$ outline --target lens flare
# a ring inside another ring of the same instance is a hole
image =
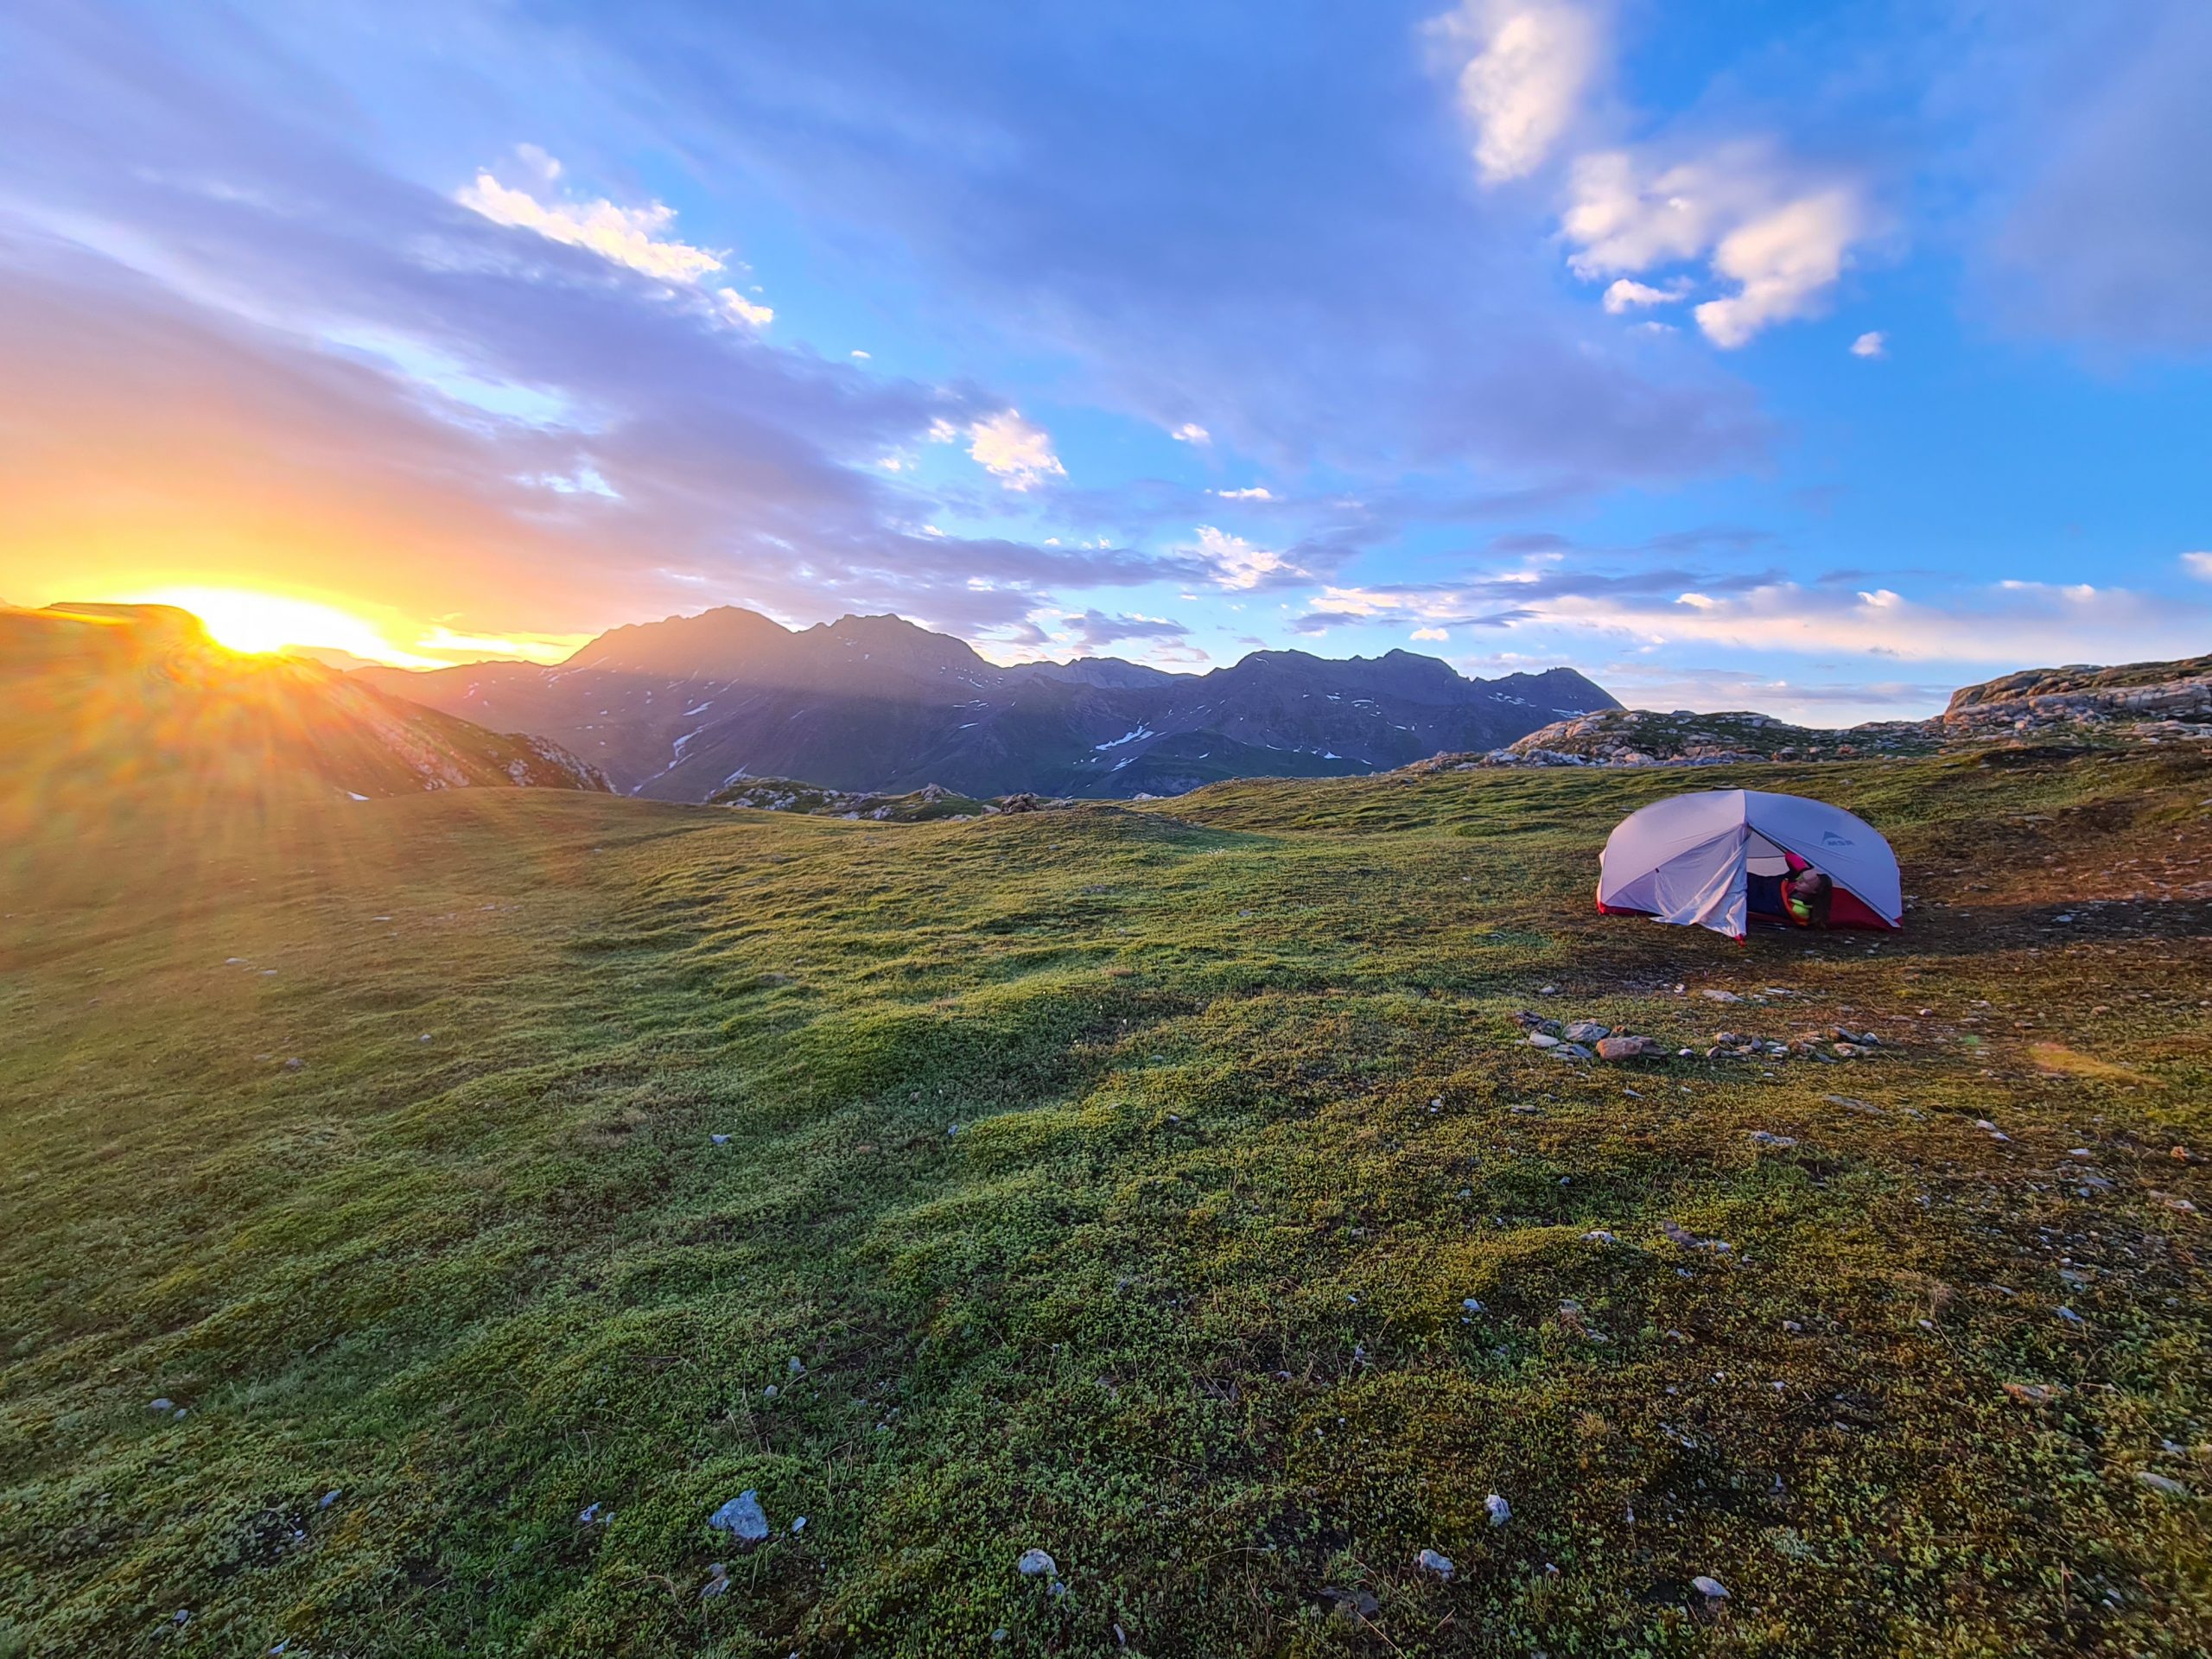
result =
[[[232,651],[251,653],[272,652],[289,647],[315,647],[341,651],[377,662],[416,669],[443,666],[440,659],[423,656],[394,645],[372,622],[334,606],[295,596],[242,588],[176,586],[130,594],[131,601],[173,605],[198,615],[212,639]]]

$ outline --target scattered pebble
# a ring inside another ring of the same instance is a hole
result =
[[[724,1133],[710,1134],[710,1143],[715,1146],[721,1146],[728,1144],[731,1138],[730,1135]]]
[[[1058,1567],[1053,1556],[1042,1548],[1032,1548],[1022,1552],[1016,1564],[1018,1572],[1025,1577],[1058,1577]]]
[[[1735,993],[1724,989],[1709,988],[1700,990],[1700,995],[1709,1001],[1720,1003],[1740,1003],[1744,999]]]
[[[605,1525],[612,1522],[613,1516],[612,1512],[605,1511],[601,1503],[595,1502],[588,1506],[579,1513],[577,1519],[579,1526]]]
[[[708,1522],[710,1528],[728,1531],[741,1541],[758,1543],[769,1535],[769,1526],[756,1491],[748,1489],[715,1510]]]
[[[1512,1515],[1509,1502],[1497,1493],[1492,1492],[1484,1499],[1484,1506],[1493,1527],[1500,1527],[1507,1523]]]
[[[333,1489],[324,1493],[318,1504],[319,1509],[327,1510],[338,1501],[342,1496],[342,1489]]]
[[[1416,1556],[1416,1565],[1419,1569],[1433,1573],[1441,1580],[1449,1582],[1457,1569],[1451,1560],[1432,1548],[1423,1548]]]
[[[165,1397],[157,1397],[150,1402],[147,1408],[150,1411],[161,1414],[167,1414],[175,1408],[174,1402]]]
[[[709,1564],[706,1581],[700,1592],[702,1601],[714,1599],[726,1593],[730,1585],[725,1563],[717,1561]]]
[[[2187,1497],[2190,1490],[2181,1483],[2168,1477],[2149,1471],[2137,1472],[2136,1479],[2143,1485],[2167,1496]]]
[[[1719,1580],[1709,1576],[1701,1574],[1693,1578],[1692,1586],[1709,1599],[1717,1600],[1728,1599],[1730,1592]]]

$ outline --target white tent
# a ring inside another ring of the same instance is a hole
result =
[[[1749,921],[1746,877],[1783,874],[1789,854],[1829,876],[1834,885],[1831,925],[1897,929],[1903,919],[1901,880],[1894,854],[1884,838],[1863,820],[1831,804],[1796,796],[1736,790],[1700,791],[1675,797],[1641,809],[1616,827],[1603,853],[1597,903],[1601,912],[1643,914],[1669,924],[1701,925],[1741,939]]]

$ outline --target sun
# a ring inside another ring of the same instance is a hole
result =
[[[396,646],[370,621],[333,605],[294,596],[244,588],[177,586],[133,594],[132,601],[170,605],[195,613],[217,643],[238,652],[260,653],[301,646],[337,649],[366,659],[405,667],[436,667],[441,663]]]

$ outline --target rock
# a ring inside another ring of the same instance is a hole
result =
[[[304,1069],[306,1063],[302,1058],[292,1057],[284,1060],[283,1065],[285,1070],[296,1071]]]
[[[1449,1582],[1457,1570],[1452,1560],[1432,1548],[1423,1548],[1416,1556],[1416,1566],[1420,1570],[1433,1573],[1444,1581]]]
[[[728,1531],[742,1541],[758,1542],[768,1537],[769,1526],[756,1491],[748,1489],[721,1506],[709,1517],[708,1524],[712,1528]]]
[[[578,1524],[583,1526],[605,1525],[612,1522],[613,1514],[604,1510],[601,1503],[594,1502],[580,1512],[577,1518]]]
[[[1740,995],[1725,989],[1709,988],[1701,989],[1700,995],[1709,1001],[1723,1003],[1739,1003],[1744,1000]]]
[[[728,1134],[722,1133],[710,1134],[710,1143],[715,1146],[721,1146],[727,1145],[732,1137]]]
[[[157,1397],[149,1402],[147,1409],[156,1413],[166,1414],[175,1409],[174,1402],[165,1397]]]
[[[2084,1323],[2082,1318],[2069,1306],[2061,1306],[2056,1311],[2056,1316],[2063,1322],[2078,1325]]]
[[[1728,1599],[1730,1592],[1718,1580],[1701,1573],[1692,1580],[1692,1586],[1711,1600]]]
[[[790,1530],[795,1535],[803,1532],[808,1524],[808,1517],[800,1515],[792,1521]]]
[[[1556,1034],[1560,1029],[1559,1023],[1529,1010],[1516,1010],[1508,1016],[1514,1024],[1527,1031],[1541,1031]]]
[[[1479,1300],[1471,1297],[1463,1300],[1463,1306],[1468,1313],[1479,1314],[1485,1311],[1484,1306]]]
[[[706,1581],[700,1592],[702,1601],[711,1599],[724,1594],[730,1586],[726,1566],[718,1561],[709,1565]]]
[[[1031,1548],[1023,1551],[1017,1562],[1017,1570],[1022,1576],[1054,1578],[1058,1576],[1057,1562],[1049,1553],[1039,1548]]]
[[[1500,1527],[1507,1523],[1512,1515],[1509,1502],[1500,1495],[1493,1492],[1485,1498],[1484,1506],[1493,1527]]]
[[[1869,1103],[1857,1098],[1832,1094],[1822,1096],[1827,1103],[1864,1116],[1884,1116],[1882,1109]]]
[[[319,1509],[327,1510],[338,1501],[342,1496],[342,1489],[332,1489],[325,1493],[320,1500],[318,1505]]]
[[[1762,1147],[1782,1149],[1793,1147],[1798,1144],[1795,1138],[1775,1135],[1762,1128],[1749,1132],[1749,1138],[1754,1144]]]
[[[1320,1599],[1330,1605],[1336,1614],[1348,1619],[1372,1618],[1379,1610],[1379,1600],[1370,1592],[1364,1590],[1348,1590],[1334,1586],[1325,1586],[1319,1593]]]
[[[1594,1058],[1593,1051],[1578,1043],[1561,1043],[1550,1051],[1554,1058],[1575,1060],[1587,1060]]]
[[[1589,1020],[1580,1020],[1566,1026],[1561,1033],[1567,1040],[1585,1044],[1595,1044],[1611,1034],[1611,1028],[1600,1023]]]
[[[2042,1408],[2063,1396],[2069,1391],[2062,1385],[2012,1382],[2003,1384],[2003,1392],[2017,1403],[2033,1408]]]
[[[2149,1471],[2138,1471],[2135,1478],[2139,1484],[2164,1495],[2177,1497],[2189,1497],[2189,1489],[2181,1483],[2168,1477]]]
[[[1665,1058],[1668,1052],[1664,1045],[1651,1038],[1639,1035],[1608,1036],[1596,1044],[1597,1057],[1611,1063]]]
[[[1609,1245],[1618,1243],[1617,1236],[1611,1231],[1600,1229],[1587,1231],[1582,1236],[1585,1241],[1604,1245]]]
[[[1561,1039],[1541,1031],[1530,1032],[1527,1040],[1529,1045],[1542,1049],[1556,1048],[1561,1045]]]

